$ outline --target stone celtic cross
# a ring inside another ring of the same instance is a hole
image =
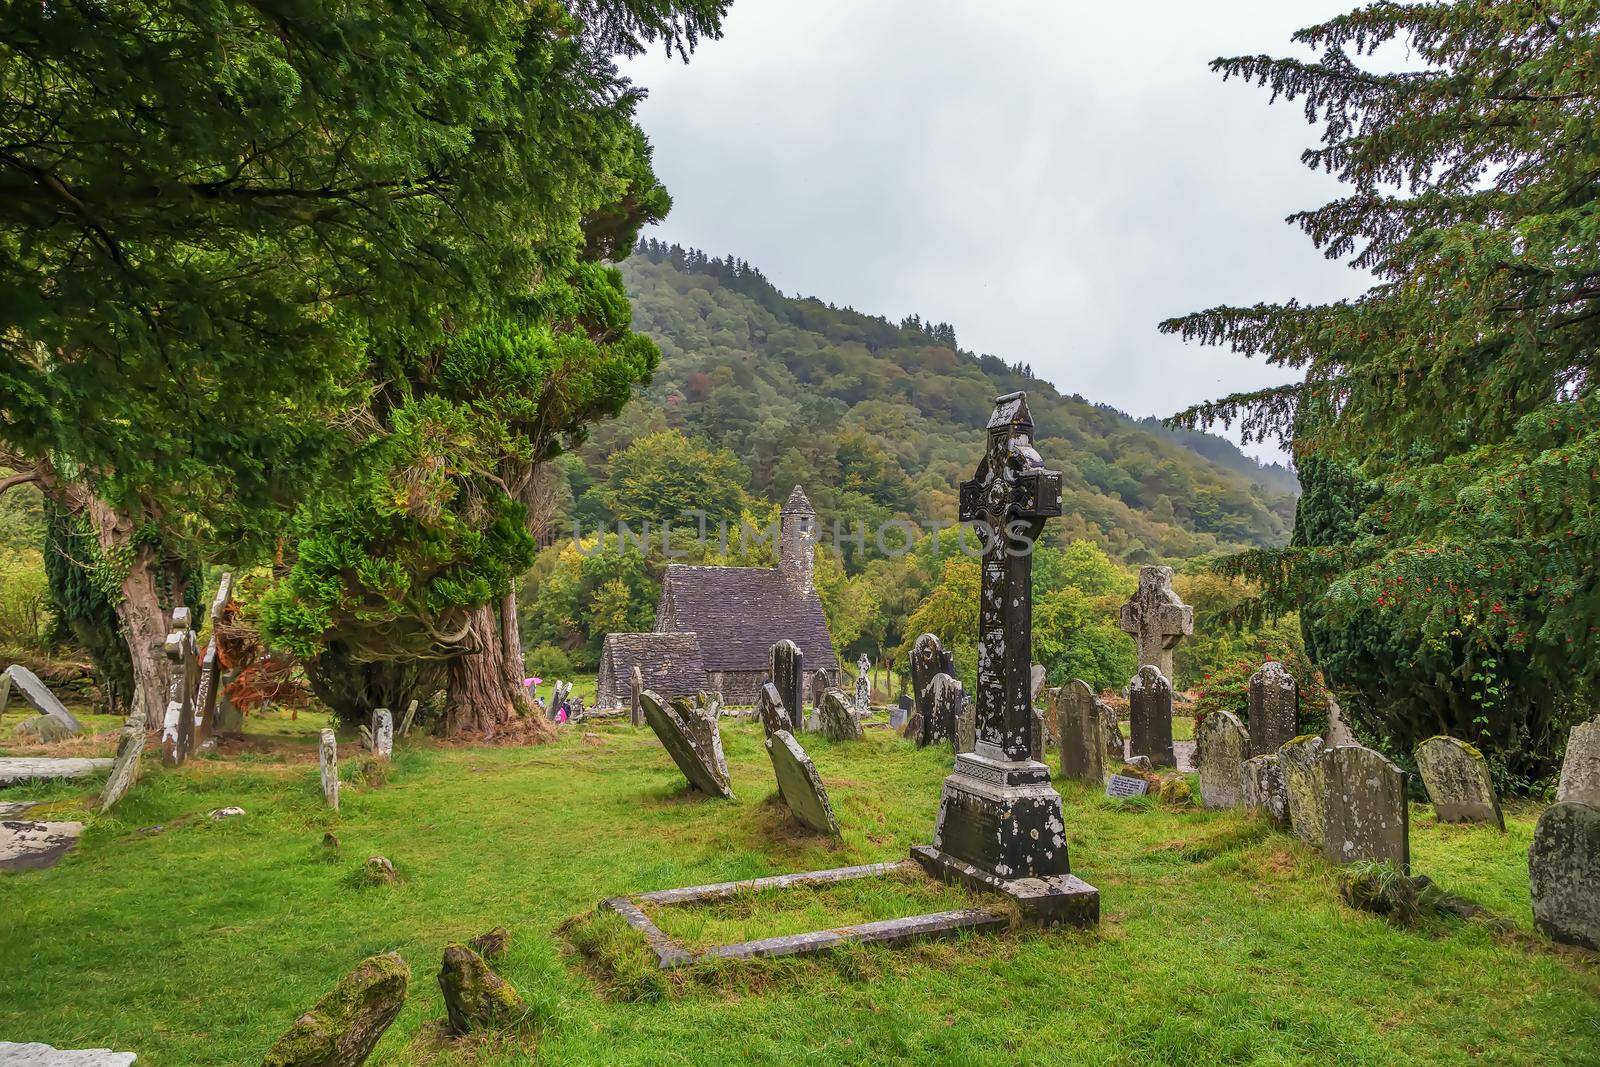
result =
[[[1061,473],[1047,469],[1032,442],[1032,419],[1022,392],[999,396],[987,428],[987,449],[972,479],[960,485],[960,520],[975,523],[983,550],[979,622],[975,751],[994,760],[1021,761],[1030,760],[1031,712],[1031,587],[1032,549],[1047,519],[1061,514]]]
[[[1120,611],[1120,629],[1134,637],[1138,647],[1138,666],[1155,665],[1168,680],[1173,677],[1173,650],[1184,637],[1193,634],[1193,608],[1183,603],[1171,587],[1173,573],[1171,567],[1145,566],[1140,569],[1138,589]]]

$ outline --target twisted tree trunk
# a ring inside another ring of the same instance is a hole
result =
[[[167,703],[172,670],[162,651],[170,620],[162,602],[158,577],[159,562],[154,546],[146,542],[134,543],[135,525],[131,518],[116,511],[98,497],[90,494],[86,506],[102,555],[116,566],[126,559],[127,567],[119,582],[120,599],[115,608],[127,644],[136,694],[142,696],[148,722],[153,729],[159,729]],[[181,602],[182,589],[174,602]]]
[[[521,659],[519,651],[514,660],[507,654],[508,638],[491,602],[473,611],[468,618],[467,650],[449,661],[447,671],[447,704],[442,733],[451,738],[489,740],[504,732],[515,719],[520,732],[533,743],[554,739],[554,730],[534,712],[521,684]],[[520,650],[520,641],[515,638],[515,613],[512,601],[510,642]]]

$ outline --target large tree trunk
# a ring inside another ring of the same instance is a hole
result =
[[[472,611],[466,641],[471,650],[448,661],[448,697],[443,732],[445,736],[464,739],[491,739],[503,732],[514,719],[518,721],[519,732],[531,741],[537,742],[553,739],[554,730],[537,715],[533,715],[521,685],[519,657],[515,666],[509,663],[505,646],[506,640],[492,603]],[[515,630],[514,608],[510,625]]]
[[[128,559],[128,567],[119,585],[120,601],[115,607],[128,646],[136,694],[142,695],[149,723],[159,731],[167,703],[172,670],[162,651],[170,620],[162,604],[157,576],[158,563],[153,546],[146,542],[134,543],[135,523],[128,517],[120,514],[97,497],[91,496],[86,506],[102,552],[110,560]]]

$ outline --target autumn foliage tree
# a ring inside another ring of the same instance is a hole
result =
[[[1252,56],[1216,61],[1214,68],[1302,102],[1308,119],[1322,126],[1322,142],[1302,158],[1348,183],[1348,196],[1291,217],[1325,252],[1373,273],[1376,283],[1358,298],[1323,305],[1277,304],[1215,308],[1163,323],[1164,331],[1223,345],[1301,374],[1301,383],[1227,397],[1178,415],[1183,426],[1239,420],[1247,438],[1275,439],[1291,446],[1308,485],[1293,546],[1236,558],[1227,568],[1261,583],[1260,611],[1300,609],[1309,641],[1335,691],[1352,695],[1359,726],[1401,752],[1431,733],[1448,732],[1480,744],[1518,778],[1550,773],[1565,723],[1586,706],[1600,676],[1600,396],[1595,370],[1600,337],[1600,50],[1600,8],[1592,2],[1467,0],[1450,4],[1376,3],[1297,33],[1296,40],[1320,53],[1315,61]],[[1387,70],[1375,51],[1404,44],[1414,70]]]

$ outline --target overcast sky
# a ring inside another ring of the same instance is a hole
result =
[[[1355,6],[1350,0],[1135,0],[1097,5],[1067,0],[735,0],[723,40],[703,43],[688,65],[656,55],[629,62],[627,72],[651,93],[639,114],[676,207],[654,236],[755,263],[779,288],[896,319],[911,313],[953,324],[962,347],[1024,362],[1060,388],[1138,415],[1168,415],[1195,401],[1284,380],[1284,374],[1224,350],[1200,348],[1156,333],[1161,318],[1222,303],[1330,299],[1362,291],[1363,277],[1323,257],[1284,217],[1337,196],[1338,183],[1303,167],[1298,153],[1317,139],[1297,103],[1269,104],[1267,91],[1213,75],[1206,64],[1218,55],[1291,53],[1290,32]]]

